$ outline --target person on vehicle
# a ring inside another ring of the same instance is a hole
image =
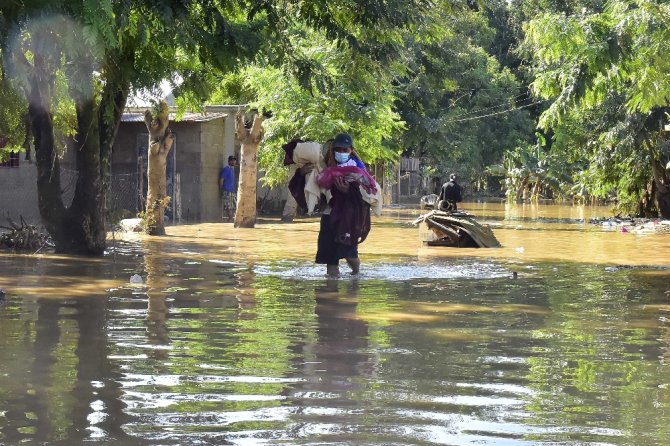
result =
[[[458,183],[456,174],[452,173],[449,181],[443,184],[438,200],[438,209],[446,211],[457,211],[457,203],[462,201],[462,188]]]

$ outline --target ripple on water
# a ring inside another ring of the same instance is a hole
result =
[[[352,276],[348,274],[348,268],[345,264],[341,264],[342,278],[347,279],[354,277],[360,280],[371,280],[404,281],[414,279],[488,279],[507,277],[511,274],[510,270],[503,265],[475,260],[468,261],[462,259],[457,262],[433,262],[429,263],[415,262],[410,262],[402,264],[380,263],[363,264],[360,275]],[[279,262],[268,265],[257,265],[254,269],[255,273],[262,276],[278,276],[288,279],[313,280],[324,280],[325,265],[318,265],[293,262]]]

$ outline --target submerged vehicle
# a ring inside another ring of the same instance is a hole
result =
[[[433,210],[426,214],[420,216],[412,224],[419,225],[423,222],[428,230],[420,232],[422,236],[423,243],[429,246],[436,246],[455,247],[496,248],[501,246],[489,226],[478,223],[472,215],[465,212],[453,211]]]

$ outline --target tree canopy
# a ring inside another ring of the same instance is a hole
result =
[[[456,15],[450,16],[436,12],[435,24],[418,34],[408,34],[406,38],[406,57],[410,68],[406,74],[396,77],[400,92],[396,104],[408,129],[401,138],[405,153],[427,158],[428,163],[444,174],[450,170],[459,172],[462,177],[475,181],[482,178],[487,165],[497,162],[505,151],[527,143],[532,136],[533,124],[528,112],[524,109],[534,103],[528,90],[508,68],[503,67],[487,50],[493,43],[496,33],[489,25],[483,11],[466,9]]]
[[[565,143],[556,146],[555,150],[570,153],[573,158],[581,157],[585,168],[574,173],[586,178],[584,185],[594,195],[614,194],[618,199],[621,211],[637,214],[670,216],[670,181],[665,168],[669,154],[664,130],[670,89],[664,80],[670,72],[666,59],[668,26],[670,22],[669,5],[654,1],[609,1],[601,11],[584,11],[574,14],[541,13],[527,24],[525,46],[532,58],[535,75],[533,89],[539,96],[553,100],[538,122],[542,128],[556,128]],[[581,129],[590,129],[586,135]]]
[[[487,164],[497,161],[505,149],[527,142],[532,135],[532,119],[522,109],[533,102],[527,90],[507,68],[502,67],[485,48],[495,39],[495,30],[488,26],[485,14],[457,2],[436,2],[432,9],[423,12],[420,19],[379,41],[374,34],[361,34],[356,47],[344,47],[330,40],[326,32],[307,32],[302,27],[287,28],[286,36],[294,50],[293,57],[312,75],[305,77],[302,71],[290,70],[294,63],[268,68],[268,57],[264,55],[253,64],[222,76],[220,87],[209,101],[248,103],[253,107],[272,112],[271,118],[265,121],[267,132],[261,152],[261,165],[265,170],[265,179],[272,184],[280,183],[285,177],[281,164],[281,145],[294,138],[311,139],[323,142],[341,130],[354,134],[357,149],[369,163],[395,160],[402,154],[424,157],[426,163],[445,169],[458,169],[467,177],[481,178]]]
[[[310,65],[310,77],[302,80],[297,72],[291,70],[292,60],[275,67],[268,67],[263,57],[251,64],[242,67],[237,71],[223,76],[219,90],[209,99],[214,103],[229,102],[248,103],[250,107],[269,112],[270,118],[265,121],[265,138],[260,154],[260,160],[268,184],[275,185],[285,180],[285,171],[282,166],[283,154],[280,146],[293,139],[311,140],[324,142],[339,132],[350,132],[354,137],[356,148],[367,163],[394,160],[397,156],[398,147],[392,145],[393,138],[399,136],[402,126],[399,116],[393,109],[394,92],[391,79],[382,62],[370,58],[349,48],[344,48],[329,40],[325,34],[317,31],[308,32],[295,30],[291,40],[298,53],[295,57]]]

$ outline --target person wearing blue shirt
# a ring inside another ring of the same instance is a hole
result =
[[[221,169],[219,176],[219,188],[221,193],[223,213],[228,222],[232,221],[234,217],[236,209],[235,177],[234,168],[237,160],[236,157],[232,155],[228,157],[228,164]]]

